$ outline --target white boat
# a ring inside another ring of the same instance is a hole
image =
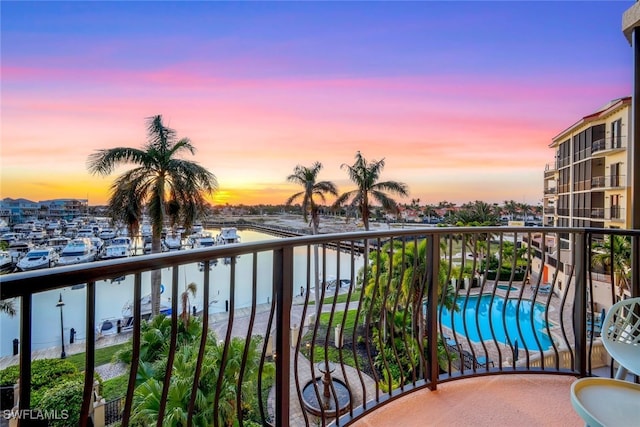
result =
[[[111,228],[103,228],[98,235],[99,238],[105,240],[110,240],[116,237],[116,233],[115,229]]]
[[[113,318],[103,319],[98,325],[96,329],[98,337],[111,335],[132,330],[134,325],[133,309],[134,311],[133,303],[128,302],[123,306],[122,313],[122,319],[117,319]],[[151,295],[147,295],[141,298],[141,317],[144,321],[150,319],[152,314]],[[171,300],[167,299],[161,299],[160,306],[160,314],[167,316],[172,314]]]
[[[79,238],[86,238],[95,237],[95,234],[93,228],[89,227],[83,227],[79,229],[78,229],[76,233],[76,237]]]
[[[120,236],[112,239],[109,244],[107,244],[99,255],[100,259],[112,259],[117,258],[128,257],[132,255],[131,246],[131,238],[124,236]]]
[[[9,244],[8,250],[12,258],[13,262],[16,262],[25,255],[33,248],[33,244],[31,242],[21,241],[14,241]]]
[[[48,247],[44,248],[31,249],[27,254],[18,261],[16,265],[17,269],[21,271],[27,271],[52,267],[58,263],[59,256],[57,251],[52,247]]]
[[[77,238],[70,241],[61,252],[58,264],[61,265],[70,265],[93,261],[96,259],[96,252],[89,238]]]
[[[47,245],[47,246],[52,247],[55,249],[59,252],[61,252],[64,248],[70,241],[71,239],[67,237],[53,237],[48,240]]]
[[[214,247],[217,243],[216,239],[209,233],[204,232],[202,233],[194,234],[190,236],[190,240],[191,240],[193,249],[194,248]]]
[[[240,241],[240,237],[237,233],[237,229],[234,227],[226,227],[221,229],[221,233],[219,234],[220,244],[224,244],[239,243]]]
[[[152,228],[150,223],[144,220],[140,227],[140,233],[142,237],[151,237],[152,235]]]
[[[91,242],[96,252],[96,256],[98,256],[102,251],[105,245],[104,241],[101,238],[97,237],[90,237],[89,239]]]
[[[170,252],[172,250],[177,250],[181,249],[182,245],[182,241],[181,234],[179,233],[169,233],[164,239],[164,243]]]
[[[8,244],[10,244],[15,241],[19,240],[22,236],[17,233],[13,232],[5,232],[7,233],[3,233],[0,237],[0,241],[4,241]]]
[[[100,259],[105,260],[118,258],[122,258],[131,256],[131,252],[129,246],[125,244],[111,244],[106,246],[100,255]]]
[[[126,236],[119,236],[113,239],[112,239],[110,244],[115,245],[126,245],[130,250],[132,246],[132,241],[130,237]]]
[[[14,267],[14,263],[10,254],[8,251],[0,251],[0,273],[4,273],[8,272],[13,271]]]

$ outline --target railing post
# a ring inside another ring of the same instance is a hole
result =
[[[31,350],[32,336],[31,338],[32,322],[31,314],[32,308],[32,294],[21,296],[20,325],[20,344],[21,346],[19,355],[20,365],[20,380],[19,399],[18,406],[20,410],[26,410],[30,408],[31,386],[30,388],[32,374],[31,365]]]
[[[276,355],[275,359],[276,371],[276,394],[275,417],[275,426],[289,427],[290,387],[291,349],[290,344],[291,311],[293,291],[293,247],[286,247],[274,251],[273,263],[273,284],[276,288]]]
[[[438,350],[437,327],[437,313],[438,299],[439,279],[438,281],[440,260],[439,251],[439,235],[433,235],[428,238],[427,249],[427,288],[428,292],[427,297],[427,310],[426,324],[428,341],[427,342],[427,350],[429,365],[427,376],[429,381],[429,389],[434,390],[437,388],[437,383],[439,375]]]
[[[573,319],[575,339],[576,363],[575,369],[582,378],[587,375],[587,340],[586,333],[587,285],[586,281],[587,277],[587,241],[585,232],[575,233],[575,242],[574,246],[575,260],[575,290],[573,314]]]

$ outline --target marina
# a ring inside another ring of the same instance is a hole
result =
[[[34,351],[60,345],[59,309],[55,306],[61,296],[64,303],[64,335],[68,343],[72,328],[76,340],[81,341],[86,337],[84,308],[86,299],[86,286],[80,284],[58,291],[47,291],[33,295],[33,326],[32,347]],[[96,332],[102,330],[104,322],[111,322],[113,327],[119,319],[124,329],[130,316],[127,312],[133,300],[133,276],[124,276],[96,282]],[[231,263],[211,261],[210,266],[211,281],[209,310],[213,314],[226,312],[230,298]],[[252,302],[252,256],[244,256],[236,258],[234,267],[235,285],[234,299],[236,308],[249,307]],[[190,283],[195,283],[197,288],[196,297],[191,297],[189,310],[199,312],[203,307],[203,266],[193,263],[179,268],[178,298]],[[327,284],[338,283],[342,286],[348,286],[351,273],[347,253],[326,249]],[[260,253],[255,255],[258,268],[256,300],[260,303],[269,303],[271,296],[272,253]],[[20,307],[16,304],[18,312],[13,318],[1,313],[1,329],[0,356],[11,356],[13,349],[13,340],[18,338]],[[301,286],[306,286],[307,252],[301,248],[296,248],[294,270],[294,293],[299,295]],[[226,237],[240,238],[244,242],[254,242],[274,239],[270,234],[245,229],[237,233],[228,230]],[[174,297],[171,293],[172,272],[169,267],[161,270],[162,280],[162,301],[169,305]],[[142,296],[151,294],[150,271],[142,274]],[[204,233],[214,236],[223,235],[222,229],[205,228]],[[340,257],[340,281],[334,280],[338,257]],[[362,266],[363,258],[358,256],[355,272]],[[103,334],[113,333],[113,328],[107,328]],[[320,262],[323,263],[321,250]]]

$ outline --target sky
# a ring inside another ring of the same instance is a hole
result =
[[[35,201],[57,198],[88,198],[90,205],[107,204],[111,182],[131,166],[120,168],[108,177],[90,175],[86,159],[98,149],[145,146],[147,117],[160,114],[180,139],[187,136],[198,151],[185,159],[195,161],[216,175],[220,189],[208,200],[215,204],[281,204],[299,188],[285,180],[297,165],[310,166],[317,161],[324,165],[318,179],[333,181],[341,192],[355,189],[342,165],[353,164],[357,150],[368,160],[386,160],[381,179],[406,182],[410,193],[401,203],[417,199],[423,204],[445,201],[461,204],[477,200],[500,204],[509,199],[534,205],[542,200],[544,166],[552,162],[554,153],[548,146],[554,136],[613,99],[631,95],[633,54],[621,30],[622,15],[634,1],[557,1],[287,2],[140,1],[0,2],[0,91],[1,108],[0,197],[25,198]]]

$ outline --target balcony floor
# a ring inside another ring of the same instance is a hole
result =
[[[401,426],[506,426],[583,426],[585,422],[574,412],[570,398],[570,387],[575,378],[569,376],[547,375],[498,375],[453,381],[439,385],[436,391],[421,390],[387,404],[352,425],[360,427]]]

